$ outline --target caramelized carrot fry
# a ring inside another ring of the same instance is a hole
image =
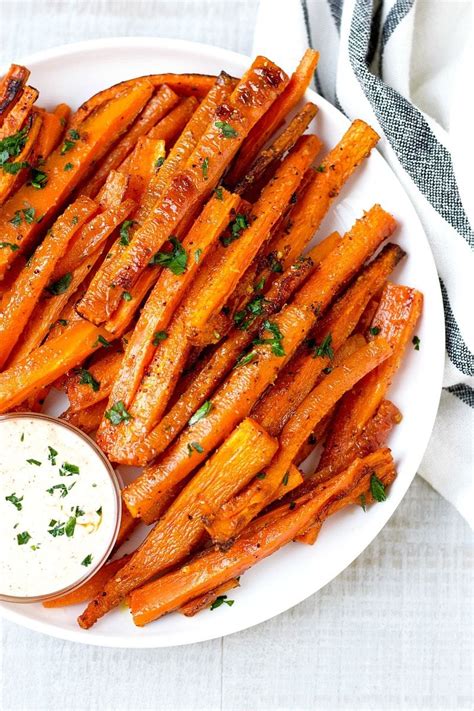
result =
[[[26,86],[18,100],[5,118],[0,128],[0,140],[17,133],[26,123],[28,118],[32,117],[32,108],[39,95],[38,91],[32,87]]]
[[[76,138],[77,133],[69,134],[66,142],[61,145],[47,158],[42,170],[48,177],[47,184],[39,191],[32,185],[23,185],[0,209],[0,231],[4,240],[16,244],[19,250],[0,250],[0,278],[2,278],[16,256],[29,248],[42,231],[60,210],[66,200],[90,166],[92,160],[100,158],[114,140],[124,131],[146,102],[153,88],[149,82],[145,81],[137,84],[125,94],[107,104],[104,109],[95,113],[84,123],[83,132]],[[24,208],[26,203],[33,210],[36,217],[31,223],[14,224],[12,219],[16,213]],[[70,164],[72,168],[64,171],[65,164]],[[42,218],[40,223],[37,218]]]
[[[110,406],[119,401],[123,402],[126,408],[130,406],[145,370],[151,360],[159,342],[157,334],[164,336],[173,314],[189,285],[194,278],[200,266],[228,222],[232,211],[236,208],[241,199],[223,190],[222,201],[213,196],[204,208],[182,245],[187,255],[186,271],[182,274],[174,274],[170,269],[164,269],[145,305],[129,341],[120,371],[110,397]],[[106,451],[111,454],[110,448],[116,436],[111,428],[105,422],[99,434],[99,441]],[[112,329],[109,323],[106,328]]]
[[[45,111],[41,113],[42,120],[41,127],[35,147],[35,152],[38,162],[45,160],[58,145],[65,131],[65,125],[61,121],[61,117],[55,113],[50,113]]]
[[[123,292],[122,300],[114,313],[111,317],[104,325],[107,331],[115,336],[120,336],[126,331],[133,319],[140,305],[148,293],[155,285],[161,273],[160,267],[153,266],[141,274],[135,285],[131,288],[129,292]]]
[[[2,225],[1,215],[8,204],[15,199],[15,195],[21,192],[22,187],[13,196],[10,201],[8,200],[18,187],[22,185],[29,174],[29,169],[26,166],[17,173],[12,173],[2,170],[0,174],[0,216],[0,225]],[[32,112],[25,127],[26,135],[26,140],[24,145],[19,154],[12,160],[8,163],[18,163],[20,166],[25,164],[29,165],[27,160],[32,155],[37,137],[41,127],[41,114],[38,112]],[[1,243],[4,245],[0,251],[0,267],[2,261],[13,262],[20,248],[18,235],[14,238],[9,230],[4,230],[2,226],[2,236],[6,239]],[[30,209],[25,207],[28,203],[24,202],[11,214],[10,226],[14,225],[18,228],[18,220],[17,215],[22,214],[22,209]],[[0,278],[4,276],[4,272],[1,272]]]
[[[105,182],[95,199],[104,211],[111,208],[117,208],[125,199],[129,180],[129,176],[114,170],[111,170]]]
[[[17,278],[10,291],[4,298],[0,320],[0,367],[4,365],[34,308],[43,290],[48,284],[53,273],[55,265],[65,252],[72,237],[96,212],[98,207],[96,203],[86,197],[80,197],[70,205],[54,224],[51,230]],[[63,289],[53,282],[50,289]]]
[[[318,111],[318,107],[312,103],[308,102],[300,112],[299,111],[282,133],[274,141],[271,146],[261,151],[257,157],[252,167],[235,188],[235,192],[244,196],[246,192],[263,177],[268,169],[274,162],[282,157],[284,153],[292,148],[298,139],[304,132]]]
[[[106,399],[103,400],[83,409],[72,412],[68,409],[61,415],[61,419],[63,419],[70,424],[75,426],[86,434],[90,434],[96,431],[104,414],[106,406]]]
[[[133,589],[161,571],[179,563],[195,549],[204,534],[204,527],[201,518],[201,508],[205,501],[206,510],[214,511],[229,497],[270,461],[278,446],[258,425],[247,419],[241,423],[184,488],[134,554],[128,565],[121,570],[120,576],[113,578],[90,606],[94,621],[114,607]],[[187,456],[191,459],[200,457],[200,442],[196,441],[190,444]]]
[[[85,370],[82,368],[68,376],[64,384],[64,388],[69,400],[69,411],[73,412],[79,410],[81,410],[103,400],[107,397],[107,392],[111,388],[120,364],[122,353],[116,350],[105,349],[98,359]]]
[[[302,60],[293,74],[285,90],[266,114],[260,120],[248,135],[227,178],[228,184],[233,185],[239,182],[249,169],[261,149],[272,135],[278,128],[287,115],[298,103],[312,80],[319,58],[319,53],[309,48],[303,56]]]
[[[160,87],[147,103],[133,124],[126,133],[98,165],[94,173],[81,189],[81,193],[89,196],[95,197],[105,182],[110,171],[118,168],[123,161],[132,151],[139,138],[146,135],[154,125],[172,109],[179,100],[177,94],[165,85]]]
[[[166,148],[169,149],[180,135],[196,110],[200,103],[193,97],[188,97],[183,99],[160,121],[147,133],[148,137],[165,141]]]
[[[308,500],[296,501],[293,509],[271,514],[269,519],[258,520],[243,533],[226,552],[214,549],[197,556],[177,570],[166,574],[157,580],[133,591],[128,599],[135,624],[142,626],[182,606],[188,601],[213,589],[231,578],[238,577],[254,564],[275,552],[290,541],[306,526],[316,518],[322,519],[327,516],[331,506],[337,501],[350,494],[362,477],[375,472],[379,478],[394,468],[390,452],[386,450],[353,463],[350,467],[312,495]],[[79,618],[79,624],[86,628],[93,624],[90,606]]]
[[[6,117],[19,99],[22,93],[27,80],[29,79],[30,72],[27,68],[20,65],[12,64],[9,68],[8,72],[4,75],[0,82],[0,126],[2,125]]]
[[[372,323],[373,327],[378,330],[376,338],[385,338],[393,346],[393,355],[389,360],[360,382],[356,388],[344,398],[333,422],[328,440],[320,462],[320,469],[330,467],[334,469],[339,468],[339,461],[344,459],[345,450],[349,448],[377,409],[384,397],[402,360],[406,346],[411,339],[415,328],[421,314],[423,298],[421,293],[407,287],[388,283],[383,291],[378,310]]]
[[[188,602],[179,609],[180,613],[187,617],[192,617],[202,610],[212,606],[219,597],[232,589],[239,587],[239,582],[238,578],[234,578],[203,595],[193,599]]]
[[[273,320],[272,335],[277,333],[284,355],[278,347],[274,349],[266,342],[254,347],[251,358],[241,361],[212,399],[213,406],[207,416],[183,431],[178,439],[156,465],[151,465],[131,484],[124,489],[123,496],[133,515],[142,517],[145,521],[154,521],[153,508],[165,492],[188,474],[194,467],[187,456],[187,444],[198,435],[205,450],[212,449],[220,443],[242,418],[248,415],[252,406],[299,346],[314,323],[317,313],[326,307],[340,288],[358,269],[363,262],[394,229],[396,224],[394,218],[376,205],[358,221],[342,240],[339,246],[324,259],[317,270],[296,294],[292,303],[284,308]]]
[[[185,426],[191,416],[213,392],[235,365],[237,361],[256,334],[264,318],[269,316],[279,310],[327,254],[325,240],[312,250],[308,256],[280,275],[262,301],[258,292],[256,299],[262,305],[262,312],[246,330],[234,329],[212,355],[199,372],[193,374],[193,378],[186,386],[169,411],[150,433],[145,441],[140,441],[126,451],[114,449],[114,455],[120,461],[137,464],[145,464],[163,451]]]
[[[365,375],[391,355],[391,348],[387,342],[379,338],[364,346],[350,356],[337,367],[318,385],[311,391],[282,430],[280,441],[280,449],[271,464],[267,469],[265,478],[252,481],[245,490],[225,504],[207,529],[214,542],[223,544],[232,539],[267,505],[273,501],[279,486],[286,481],[289,468],[300,448],[316,426],[342,396],[346,392]]]
[[[130,559],[130,555],[126,555],[121,558],[113,561],[108,562],[101,568],[87,581],[74,590],[59,597],[49,600],[42,602],[44,608],[57,608],[84,603],[95,597],[95,596],[103,587],[107,581],[117,573]]]
[[[227,103],[221,106],[182,168],[176,173],[151,212],[149,218],[136,230],[130,243],[114,261],[110,280],[120,289],[130,289],[153,255],[163,244],[179,223],[196,208],[217,184],[230,160],[249,131],[286,85],[286,75],[266,58],[258,57],[231,94]],[[118,303],[119,296],[109,283],[106,299],[91,299],[80,309],[83,315],[97,323],[103,322]],[[222,130],[228,124],[231,130]],[[225,120],[231,119],[232,125]]]
[[[49,340],[30,354],[0,374],[0,412],[5,412],[35,393],[44,386],[52,383],[60,376],[80,363],[89,355],[102,345],[99,337],[106,341],[107,335],[105,330],[97,327],[85,320],[81,320],[74,324],[61,335],[53,339]]]
[[[278,377],[273,386],[256,405],[252,413],[256,420],[272,434],[276,436],[314,385],[321,372],[331,365],[331,355],[338,350],[356,326],[363,310],[373,294],[378,292],[399,261],[403,258],[404,253],[397,245],[391,244],[386,246],[372,262],[362,270],[356,281],[341,295],[328,314],[318,325],[313,339],[295,355]]]

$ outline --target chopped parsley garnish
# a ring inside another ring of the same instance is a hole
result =
[[[16,251],[20,248],[17,244],[5,241],[1,241],[0,244],[0,249],[8,248],[12,251]]]
[[[16,496],[15,492],[10,495],[5,497],[5,500],[10,502],[19,511],[23,510],[22,509],[22,503],[21,503],[24,497],[23,496],[19,497]]]
[[[17,539],[18,545],[22,545],[27,544],[30,539],[31,539],[31,536],[28,531],[24,531],[24,532],[17,534]]]
[[[207,416],[213,407],[212,402],[208,400],[208,401],[204,402],[202,406],[195,412],[189,420],[188,424],[193,425],[203,418]]]
[[[55,491],[59,491],[60,494],[60,498],[64,498],[69,492],[75,484],[77,482],[73,482],[73,484],[72,484],[68,487],[64,484],[63,483],[55,485],[45,491],[51,495],[55,495],[54,494]]]
[[[90,371],[82,367],[78,368],[79,380],[80,384],[84,384],[90,386],[94,392],[98,392],[100,388],[100,382],[94,377]]]
[[[93,345],[93,347],[96,347],[100,345],[106,348],[111,346],[111,343],[101,335],[99,335],[97,339]]]
[[[48,447],[48,459],[51,463],[52,465],[56,465],[56,457],[58,453],[53,447],[49,446]]]
[[[221,137],[228,138],[233,138],[238,136],[237,132],[228,122],[222,121],[215,121],[216,128],[220,129],[220,133]]]
[[[192,442],[187,444],[188,454],[189,457],[192,456],[193,450],[197,451],[199,453],[203,453],[204,451],[203,447],[197,442]]]
[[[282,480],[282,484],[285,486],[287,486],[289,481],[289,472],[286,472]]]
[[[31,186],[37,189],[43,189],[48,181],[48,175],[43,171],[33,168],[31,177],[30,182]]]
[[[65,293],[68,289],[71,283],[72,279],[72,273],[67,273],[51,284],[47,287],[47,291],[53,295],[59,295]]]
[[[91,554],[88,554],[80,564],[86,567],[90,566],[93,558]]]
[[[155,161],[155,167],[156,169],[160,168],[163,164],[165,160],[166,159],[162,156]]]
[[[31,458],[26,460],[29,464],[33,464],[37,466],[41,466],[42,463],[35,459]]]
[[[208,178],[209,158],[206,157],[203,161],[201,166],[202,172],[202,174],[205,180],[209,179]]]
[[[80,470],[78,466],[67,462],[64,462],[61,466],[59,471],[59,475],[64,477],[68,477],[80,473]]]
[[[115,403],[110,409],[105,412],[105,417],[110,421],[112,425],[116,426],[123,422],[129,421],[132,417],[125,407],[123,401],[119,401]]]
[[[253,361],[255,358],[257,354],[253,351],[250,352],[246,354],[242,354],[237,360],[234,366],[234,368],[238,368],[243,366]]]
[[[74,166],[73,165],[73,164],[69,162],[65,164],[63,169],[64,171],[68,171],[72,170]]]
[[[155,332],[152,341],[153,346],[158,346],[160,342],[167,339],[168,335],[166,331],[159,331]]]
[[[74,129],[69,129],[68,134],[69,138],[66,138],[61,148],[61,155],[63,155],[73,148],[75,146],[76,142],[80,137],[79,133]]]
[[[283,268],[282,263],[277,257],[273,251],[267,256],[267,263],[269,268],[271,272],[276,273],[283,273]]]
[[[30,546],[30,547],[32,551],[35,551],[40,549],[40,545],[42,544],[37,544],[35,545],[36,544]]]
[[[194,255],[194,259],[196,264],[198,264],[200,260],[200,258],[202,254],[202,250],[203,249],[199,248],[195,250]]]
[[[241,213],[237,213],[235,219],[231,222],[229,226],[230,234],[221,237],[220,240],[221,244],[226,247],[236,240],[241,236],[242,231],[248,228],[249,224],[247,219],[245,215]]]
[[[24,438],[25,436],[23,431],[20,437],[20,441],[23,442],[24,440]]]
[[[313,358],[319,357],[333,359],[334,357],[334,352],[331,346],[332,338],[332,333],[328,333],[324,338],[320,344],[315,344],[313,348]]]
[[[268,302],[262,295],[258,295],[251,300],[246,306],[244,310],[237,311],[234,316],[234,324],[241,330],[247,330],[254,321],[256,317],[262,315],[264,306]]]
[[[172,246],[172,250],[168,252],[158,251],[154,256],[150,262],[150,265],[159,265],[169,269],[176,275],[181,275],[186,271],[187,261],[187,254],[177,237],[171,236],[169,240]]]
[[[370,480],[370,490],[373,497],[377,502],[381,502],[385,501],[387,497],[386,494],[385,487],[382,481],[377,477],[375,473],[373,473]]]
[[[98,516],[102,516],[102,506],[100,506],[99,509],[96,510],[96,512]]]
[[[415,335],[412,340],[412,344],[414,345],[414,349],[418,351],[420,350],[420,340],[418,336],[416,335]]]
[[[364,493],[360,495],[360,505],[363,511],[366,512],[367,508],[366,507],[366,496]]]
[[[285,355],[285,351],[282,344],[283,336],[279,329],[277,324],[266,319],[263,321],[263,328],[265,331],[269,331],[273,334],[273,338],[258,338],[253,341],[254,345],[269,344],[273,354],[281,357]]]
[[[374,326],[369,329],[369,331],[371,335],[376,336],[380,333],[380,327]]]
[[[3,165],[10,158],[18,156],[25,146],[28,136],[27,129],[24,128],[14,134],[6,137],[0,140],[0,165]]]
[[[325,170],[325,166],[321,164],[321,165],[318,166],[316,170],[318,171],[316,172],[324,173],[326,169]]]
[[[16,175],[21,170],[25,168],[29,168],[30,166],[28,162],[24,161],[23,162],[9,163],[4,163],[0,165],[4,172],[9,174]]]
[[[32,207],[16,211],[13,218],[9,222],[15,226],[15,227],[19,227],[23,220],[28,224],[32,224],[35,220],[35,209]]]
[[[220,200],[221,202],[223,199],[223,190],[221,186],[217,186],[214,191],[215,193],[216,199]]]
[[[130,229],[136,222],[132,220],[125,220],[122,224],[120,230],[120,238],[119,243],[123,246],[128,246],[130,242]]]
[[[78,223],[79,219],[77,215],[76,215],[72,217],[71,223],[72,225],[76,225]]]
[[[129,291],[123,291],[122,294],[122,299],[125,301],[131,301],[133,297]]]
[[[266,474],[265,472],[261,472],[256,475],[256,477],[257,479],[262,480],[266,478]]]
[[[228,600],[227,595],[222,595],[217,597],[210,607],[211,611],[218,608],[225,603],[226,605],[231,606],[234,604],[234,600],[229,599]]]
[[[265,276],[262,276],[259,280],[254,286],[254,291],[261,291],[263,288],[265,284],[266,279]]]

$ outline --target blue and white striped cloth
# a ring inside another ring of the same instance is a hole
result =
[[[466,169],[471,127],[462,123],[462,116],[472,117],[464,94],[473,90],[467,46],[471,8],[469,2],[448,2],[441,0],[261,0],[254,38],[254,52],[263,52],[287,66],[295,65],[307,45],[317,48],[325,58],[315,76],[316,90],[352,119],[360,117],[369,121],[382,137],[379,148],[409,194],[427,233],[437,265],[445,311],[447,356],[440,408],[431,441],[419,472],[474,525],[473,479],[474,389],[474,320],[472,311],[474,306],[474,232],[467,214],[468,205],[462,178],[472,179],[472,170]],[[456,152],[456,139],[462,139],[463,150]],[[462,81],[464,67],[466,82]]]

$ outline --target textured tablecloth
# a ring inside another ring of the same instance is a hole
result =
[[[6,622],[2,624],[0,707],[5,711],[54,709],[115,711],[138,710],[259,710],[368,709],[472,709],[472,638],[473,616],[472,569],[472,541],[469,529],[458,513],[418,477],[392,519],[364,554],[326,588],[292,610],[254,628],[220,640],[180,648],[156,650],[115,650],[81,646],[40,635]],[[53,0],[0,0],[0,62],[9,62],[31,52],[59,44],[104,36],[149,35],[183,38],[217,45],[245,53],[250,53],[257,0],[167,1],[127,0],[60,2]]]

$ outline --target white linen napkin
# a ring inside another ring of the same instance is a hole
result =
[[[438,269],[445,313],[447,353],[441,403],[432,437],[419,473],[474,526],[473,467],[474,401],[474,317],[474,261],[473,257],[474,235],[462,198],[467,199],[466,179],[470,178],[472,195],[472,154],[467,171],[469,147],[473,148],[471,121],[472,113],[466,105],[471,89],[467,47],[471,9],[469,1],[453,3],[428,0],[261,0],[254,35],[254,54],[265,54],[286,68],[294,68],[307,46],[318,49],[324,59],[315,75],[315,89],[352,119],[363,118],[377,130],[381,137],[378,147],[400,180],[412,201],[428,236]],[[455,141],[449,130],[455,127]],[[469,116],[469,123],[460,116]]]

